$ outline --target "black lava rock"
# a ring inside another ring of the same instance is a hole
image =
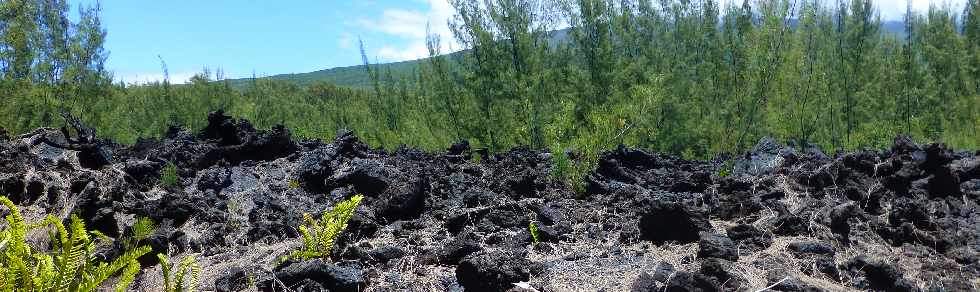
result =
[[[404,257],[406,253],[402,248],[395,246],[385,246],[370,250],[368,253],[372,260],[379,262],[385,263],[391,260],[399,258]]]
[[[683,204],[675,202],[653,201],[645,210],[639,221],[639,226],[640,234],[642,239],[649,240],[659,244],[670,241],[682,243],[690,243],[698,240],[701,232],[710,230],[711,226],[704,212]]]
[[[652,275],[655,280],[662,282],[667,282],[671,275],[677,272],[673,265],[667,262],[661,262],[657,264],[657,265]]]
[[[819,241],[799,241],[797,242],[793,242],[788,245],[788,248],[795,253],[800,254],[830,255],[833,255],[835,252],[834,247],[830,244],[825,242]]]
[[[450,265],[456,265],[464,258],[469,255],[483,250],[483,247],[477,242],[465,236],[459,236],[441,249],[438,252],[437,256],[440,263]]]
[[[513,287],[513,283],[528,281],[530,277],[530,261],[522,254],[512,251],[497,251],[495,252],[482,252],[471,255],[463,259],[456,268],[456,276],[459,283],[466,291],[487,292],[503,291]]]
[[[660,287],[655,278],[651,275],[643,271],[631,285],[630,292],[655,292],[660,291]]]
[[[898,268],[884,262],[871,260],[865,256],[858,256],[848,262],[846,266],[855,274],[862,278],[855,281],[855,288],[862,289],[869,289],[879,291],[916,291],[916,286],[906,279],[903,276]]]
[[[667,282],[665,291],[672,292],[699,292],[718,291],[719,284],[713,279],[704,275],[696,273],[692,273],[684,271],[678,271]]]
[[[807,234],[808,232],[806,219],[799,216],[791,215],[781,215],[777,217],[774,224],[775,226],[773,233],[777,235],[787,236],[802,235]]]
[[[735,243],[730,239],[720,234],[706,233],[699,239],[699,249],[697,254],[699,258],[717,258],[735,261],[739,258]]]
[[[743,249],[754,251],[762,250],[771,246],[773,242],[772,235],[761,230],[753,226],[745,224],[740,224],[727,228],[726,233],[730,239],[734,240],[738,245],[740,250]]]
[[[248,288],[249,281],[248,276],[245,270],[239,267],[234,267],[222,273],[214,282],[216,292],[231,292],[244,290]]]
[[[312,260],[292,263],[287,265],[275,272],[275,277],[283,284],[288,287],[292,287],[302,283],[312,281],[322,286],[327,291],[355,292],[364,290],[367,285],[366,279],[360,269],[353,267],[340,266],[318,259]],[[282,291],[282,287],[274,286],[278,284],[270,280],[261,285],[264,291]]]

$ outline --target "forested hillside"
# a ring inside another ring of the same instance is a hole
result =
[[[362,65],[355,66],[339,67],[303,73],[292,73],[258,77],[259,79],[285,81],[302,86],[306,86],[321,81],[343,87],[362,89],[371,89],[372,81],[370,74],[364,70]],[[428,60],[424,58],[422,59],[379,64],[380,70],[391,70],[394,78],[401,78],[411,76],[412,72],[419,70]],[[560,43],[568,44],[571,40],[570,28],[563,28],[551,32],[548,40],[554,46]],[[886,32],[896,34],[901,38],[905,38],[905,23],[900,21],[884,21],[882,27]],[[241,88],[249,83],[251,78],[242,78],[240,79],[231,79],[232,85],[237,88]],[[798,20],[794,19],[791,25],[798,25]],[[453,53],[465,55],[466,51]]]
[[[980,6],[971,0],[962,12],[939,6],[926,11],[908,11],[903,34],[888,33],[871,1],[759,0],[730,5],[723,1],[505,0],[451,0],[457,14],[450,22],[453,36],[431,36],[430,56],[411,67],[368,65],[343,71],[362,70],[370,77],[368,85],[352,89],[312,79],[296,82],[279,78],[230,81],[205,71],[183,86],[162,82],[138,86],[115,84],[103,65],[108,55],[102,48],[107,29],[100,24],[98,7],[83,9],[77,21],[70,21],[65,0],[36,0],[0,2],[1,126],[15,133],[64,123],[58,112],[65,108],[102,131],[99,135],[132,144],[139,137],[157,137],[174,123],[200,129],[208,111],[222,109],[233,115],[249,119],[263,129],[282,122],[302,137],[331,137],[341,128],[353,129],[369,143],[390,148],[404,143],[425,148],[442,148],[461,138],[495,152],[520,144],[562,152],[573,149],[594,158],[595,150],[624,144],[698,157],[744,150],[763,135],[785,141],[808,142],[830,149],[885,146],[898,133],[908,133],[922,140],[940,140],[959,148],[980,148],[980,81]],[[446,55],[436,45],[439,38],[453,38],[466,51]],[[564,24],[571,25],[567,42],[553,43],[548,34]]]

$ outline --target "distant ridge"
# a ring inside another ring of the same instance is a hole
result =
[[[339,67],[304,73],[297,73],[281,74],[263,77],[258,77],[258,79],[290,82],[302,87],[310,85],[316,82],[326,82],[338,86],[359,89],[370,89],[372,82],[363,65]],[[419,69],[421,64],[429,58],[424,58],[416,60],[412,60],[389,63],[375,64],[383,77],[389,69],[393,78],[397,79],[408,77]],[[904,38],[905,34],[905,24],[901,21],[882,21],[882,27],[886,32],[898,34]],[[553,45],[557,43],[569,41],[571,29],[552,30],[549,42]],[[252,78],[229,79],[234,88],[246,88]],[[452,53],[459,54],[464,52]]]
[[[371,87],[371,81],[365,69],[364,65],[356,65],[354,66],[339,67],[304,73],[296,73],[282,74],[264,77],[258,77],[258,79],[267,80],[285,81],[290,82],[302,87],[310,85],[316,82],[325,82],[344,87],[366,89]],[[383,76],[387,70],[391,70],[393,77],[398,78],[410,75],[413,71],[418,69],[420,64],[426,59],[415,60],[378,64],[378,68]],[[231,79],[230,81],[233,87],[238,88],[244,88],[250,83],[251,78]]]

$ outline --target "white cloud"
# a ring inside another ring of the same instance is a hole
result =
[[[348,33],[345,32],[338,41],[338,46],[343,49],[349,49],[353,48],[356,40],[354,36],[352,34]]]
[[[883,19],[890,20],[902,20],[906,12],[907,4],[906,0],[875,0],[875,1]],[[923,13],[927,12],[931,4],[940,7],[947,4],[951,6],[955,12],[960,13],[966,0],[913,0],[912,3],[913,9],[919,13]]]
[[[164,79],[164,74],[160,73],[133,73],[131,74],[125,74],[120,76],[116,76],[117,81],[123,82],[127,84],[145,84],[155,82],[162,82]],[[178,73],[170,74],[169,79],[172,84],[181,84],[188,83],[191,77],[192,77],[200,72],[180,72]]]
[[[410,11],[395,9],[388,9],[383,12],[381,17],[377,20],[361,19],[357,20],[357,24],[365,28],[404,38],[425,38],[425,27],[427,19],[426,15],[416,11]]]
[[[401,48],[390,46],[385,46],[377,51],[379,57],[384,59],[397,61],[406,60],[412,60],[427,57],[428,55],[428,51],[424,42],[418,43],[419,42],[414,42],[405,47]]]
[[[442,42],[442,51],[447,52],[451,46],[452,35],[447,22],[455,13],[454,9],[447,0],[414,0],[427,6],[428,10],[424,11],[397,9],[387,9],[376,19],[359,19],[355,21],[355,25],[367,29],[383,33],[404,40],[407,44],[403,46],[383,46],[374,53],[387,61],[402,61],[423,58],[429,55],[426,45],[426,31],[439,35]]]
[[[907,0],[872,0],[883,20],[892,20],[901,21],[906,13],[907,4]],[[966,0],[912,0],[913,9],[919,13],[923,14],[927,12],[931,5],[935,5],[941,7],[948,4],[952,7],[954,12],[961,13]],[[828,7],[835,7],[837,0],[825,0],[821,2]],[[742,4],[742,0],[724,0],[729,3],[733,3],[737,6]],[[796,0],[798,9],[800,5],[800,1]],[[849,3],[849,0],[845,0],[845,3]]]

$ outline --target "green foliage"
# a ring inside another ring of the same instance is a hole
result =
[[[307,259],[321,258],[328,261],[337,238],[346,229],[348,221],[353,215],[363,196],[358,194],[345,201],[340,202],[331,210],[325,210],[319,219],[315,220],[310,214],[304,214],[305,224],[298,228],[303,237],[304,245],[303,249],[295,251],[290,256],[294,258]]]
[[[145,217],[138,217],[134,223],[130,228],[130,233],[127,237],[123,238],[123,244],[126,249],[129,249],[135,247],[139,241],[145,239],[154,232],[155,232],[157,227],[155,223],[152,219]]]
[[[129,263],[123,270],[121,274],[115,287],[115,292],[123,292],[128,290],[130,285],[140,271],[141,267],[138,261],[134,261]]]
[[[168,256],[162,253],[158,253],[157,256],[160,262],[162,269],[162,274],[164,282],[163,291],[168,292],[188,292],[197,291],[198,280],[200,268],[194,255],[188,255],[177,265],[177,263],[171,264]]]
[[[734,159],[727,159],[724,163],[719,169],[718,172],[718,176],[721,177],[727,177],[731,175],[731,174],[734,170]]]
[[[164,186],[169,188],[178,186],[179,182],[179,176],[177,166],[171,162],[168,162],[164,167],[161,172],[161,182]]]
[[[538,245],[540,242],[539,231],[537,226],[534,222],[530,222],[532,223],[529,223],[529,232],[531,236],[533,245]]]
[[[247,217],[247,215],[243,209],[240,200],[233,198],[227,202],[228,217],[226,221],[226,227],[231,230],[237,230],[243,226],[244,222],[243,217]]]
[[[289,181],[288,184],[289,189],[298,189],[300,186],[299,180],[293,179]]]
[[[0,291],[96,291],[110,277],[122,271],[122,275],[114,288],[118,291],[126,289],[140,268],[138,258],[152,250],[147,246],[140,246],[129,249],[117,258],[109,262],[101,262],[93,255],[98,243],[90,237],[81,219],[73,215],[68,226],[64,226],[60,219],[49,214],[42,224],[27,225],[16,206],[7,197],[0,197],[0,204],[4,205],[10,212],[6,217],[6,228],[0,232]],[[52,251],[35,250],[28,244],[25,236],[30,229],[52,226],[48,231],[51,241]]]

